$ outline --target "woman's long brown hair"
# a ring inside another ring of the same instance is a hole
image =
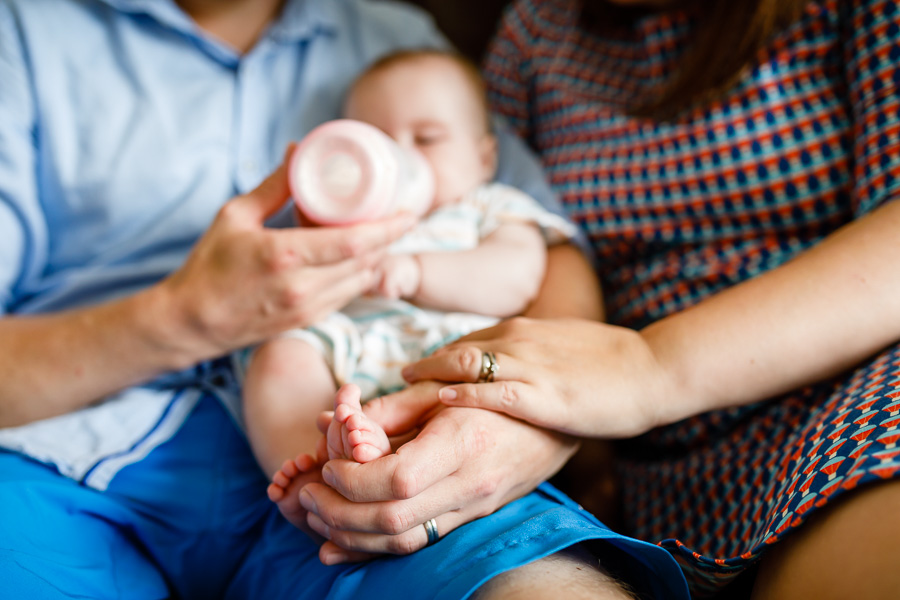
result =
[[[688,10],[694,23],[690,42],[681,58],[674,76],[655,97],[629,111],[634,115],[661,118],[669,117],[689,107],[710,101],[720,95],[732,85],[743,67],[752,61],[772,36],[798,18],[808,0],[676,0],[665,5]],[[650,9],[623,7],[607,0],[583,0],[582,24],[589,29],[604,30],[647,13]]]

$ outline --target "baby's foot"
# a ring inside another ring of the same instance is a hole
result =
[[[360,401],[360,391],[357,386],[350,384],[339,389],[335,397],[335,407],[333,419],[328,428],[327,443],[329,459],[342,458],[355,460],[361,463],[372,461],[391,452],[390,442],[383,428],[363,413]]]
[[[307,511],[300,505],[299,494],[302,487],[309,483],[321,480],[318,464],[314,458],[307,454],[303,454],[292,460],[286,460],[278,471],[273,475],[272,480],[267,489],[269,499],[277,504],[280,511],[285,518],[296,527],[304,530],[308,530],[306,519]]]

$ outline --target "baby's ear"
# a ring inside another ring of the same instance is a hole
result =
[[[480,160],[483,170],[484,180],[489,181],[493,179],[497,168],[497,149],[498,145],[496,136],[490,133],[485,133],[479,142],[479,150]]]

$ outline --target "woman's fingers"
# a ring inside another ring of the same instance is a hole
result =
[[[455,383],[461,382],[476,383],[491,371],[488,381],[532,381],[535,369],[533,365],[525,364],[519,359],[498,349],[498,342],[485,341],[480,344],[456,344],[446,347],[423,359],[404,368],[402,372],[403,377],[410,383],[428,380]],[[504,348],[513,348],[508,344],[504,344]],[[491,352],[491,357],[486,355]]]
[[[437,395],[442,403],[448,406],[479,408],[502,412],[519,419],[544,427],[561,430],[560,423],[566,423],[567,407],[562,403],[548,403],[543,395],[532,385],[515,380],[509,381],[502,380],[490,383],[461,384],[443,387]]]

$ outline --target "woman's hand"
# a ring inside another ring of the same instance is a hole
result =
[[[423,523],[434,517],[440,535],[445,535],[457,527],[492,512],[509,502],[528,493],[558,470],[578,447],[573,438],[544,430],[496,412],[465,408],[441,409],[436,397],[441,383],[424,382],[368,404],[366,413],[384,426],[389,435],[399,435],[421,425],[419,434],[392,454],[364,464],[346,460],[332,460],[323,467],[323,478],[328,485],[309,484],[300,493],[301,505],[309,511],[308,522],[311,528],[329,540],[320,549],[320,558],[326,564],[359,560],[360,552],[407,554],[423,548],[428,541]]]
[[[230,201],[222,208],[209,229],[197,243],[183,267],[162,283],[170,313],[177,315],[177,334],[182,340],[184,363],[190,364],[266,338],[289,328],[303,327],[340,308],[374,284],[374,269],[389,244],[405,232],[415,221],[408,215],[344,228],[303,228],[275,229],[264,227],[266,219],[283,207],[289,196],[286,168],[283,164],[254,191]]]
[[[675,397],[677,389],[639,332],[586,320],[536,320],[517,318],[471,334],[406,368],[402,374],[410,382],[433,380],[448,382],[472,382],[444,387],[439,393],[439,400],[447,406],[476,407],[499,411],[539,426],[582,437],[623,438],[641,434],[658,424],[659,404]],[[482,363],[482,353],[495,352],[498,370],[492,383],[477,383]]]

